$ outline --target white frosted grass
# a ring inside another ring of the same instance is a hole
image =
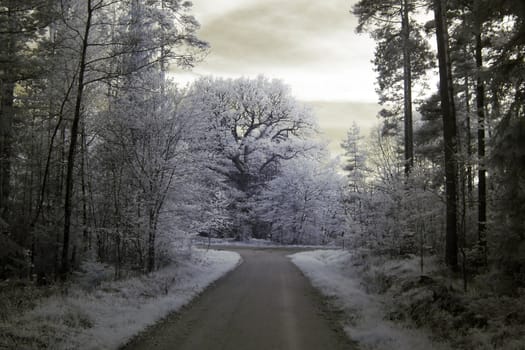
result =
[[[240,255],[234,252],[194,249],[190,257],[149,275],[116,282],[104,282],[92,292],[72,288],[65,297],[58,295],[43,300],[40,305],[0,327],[15,327],[9,332],[18,336],[20,348],[33,348],[39,343],[53,349],[116,349],[142,330],[170,313],[179,309],[205,289],[208,285],[236,267],[240,262]]]
[[[338,250],[316,250],[290,255],[292,262],[297,265],[310,280],[313,286],[317,288],[325,295],[333,298],[336,305],[344,310],[347,319],[344,326],[347,335],[352,339],[358,342],[361,349],[388,350],[448,349],[445,345],[432,342],[429,336],[422,331],[408,328],[385,318],[385,299],[380,295],[368,293],[352,262],[350,252]],[[399,268],[391,266],[385,266],[385,268]],[[405,266],[409,271],[412,267]]]

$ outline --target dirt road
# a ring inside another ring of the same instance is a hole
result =
[[[286,256],[293,252],[279,249],[231,249],[240,253],[244,262],[235,270],[205,292],[199,298],[180,313],[172,315],[131,342],[123,349],[224,350],[324,350],[355,349],[346,338],[327,306],[323,304],[322,299]]]

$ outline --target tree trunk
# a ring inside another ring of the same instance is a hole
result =
[[[150,208],[148,228],[148,245],[147,268],[147,272],[149,273],[154,271],[155,267],[155,251],[156,229],[156,217],[153,208]]]
[[[83,237],[83,250],[86,251],[90,248],[89,243],[90,242],[88,226],[88,203],[86,183],[86,164],[87,150],[86,137],[85,126],[83,123],[81,134],[82,132],[81,139],[81,182],[82,204],[82,215]]]
[[[14,99],[14,90],[15,84],[12,70],[9,66],[15,61],[14,52],[14,38],[8,34],[7,39],[0,43],[1,49],[7,55],[5,66],[1,68],[3,71],[0,77],[0,218],[5,222],[9,221],[9,205],[11,174],[12,140],[13,107]],[[5,10],[8,20],[8,27],[10,31],[14,26],[11,9],[12,5],[9,1]]]
[[[440,88],[441,106],[443,122],[444,149],[445,161],[445,180],[446,202],[446,252],[445,259],[447,264],[453,271],[457,271],[458,267],[458,246],[457,223],[457,167],[456,163],[457,143],[457,131],[451,71],[451,65],[449,57],[449,53],[447,25],[445,14],[446,8],[444,0],[434,0],[434,11],[436,26],[436,34],[439,66]]]
[[[410,41],[410,36],[408,0],[404,0],[402,3],[402,26],[403,48],[403,73],[404,95],[404,145],[405,167],[405,174],[408,176],[413,166],[414,162],[413,139],[412,91],[411,87],[412,83],[412,72],[409,43]]]
[[[92,0],[87,0],[87,15],[82,44],[82,48],[79,65],[79,70],[76,100],[70,138],[71,138],[69,147],[66,180],[66,190],[64,204],[64,226],[62,247],[61,270],[61,278],[64,279],[66,278],[70,268],[68,254],[69,256],[69,249],[72,209],[73,182],[74,172],[74,167],[78,134],[84,88],[84,79],[86,68],[86,60],[89,36],[91,27],[91,22],[93,13],[92,4]]]
[[[471,160],[472,156],[472,148],[471,125],[471,116],[470,95],[469,76],[465,75],[465,97],[466,119],[466,140],[467,162],[466,170],[467,182],[467,188],[469,207],[470,207],[472,202],[473,186],[472,164]]]
[[[2,82],[0,113],[0,218],[7,223],[9,220],[9,204],[10,192],[11,170],[12,144],[12,131],[14,91],[14,83],[10,81]]]
[[[480,75],[483,63],[481,33],[481,25],[479,15],[479,1],[475,1],[476,32],[475,45],[475,58],[477,71],[476,90],[476,103],[478,122],[477,138],[478,144],[478,232],[478,242],[482,250],[485,260],[487,259],[486,244],[486,192],[487,194],[486,185],[485,152],[485,115],[484,111],[485,99],[485,87]]]

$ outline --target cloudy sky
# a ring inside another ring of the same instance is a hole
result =
[[[190,72],[179,72],[175,75],[180,82],[188,82],[202,75],[213,75],[227,77],[254,77],[260,74],[273,78],[281,79],[292,88],[294,96],[312,106],[319,120],[319,124],[331,141],[331,149],[335,152],[351,124],[355,120],[364,132],[377,123],[376,114],[379,108],[374,90],[374,74],[371,62],[375,43],[366,35],[356,35],[355,30],[357,20],[349,11],[355,0],[327,0],[321,1],[301,0],[194,0],[194,14],[201,25],[200,37],[211,44],[210,54]]]

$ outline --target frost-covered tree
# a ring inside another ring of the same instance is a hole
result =
[[[176,91],[167,91],[163,94],[160,93],[161,83],[159,72],[141,73],[143,90],[132,89],[112,100],[112,106],[99,131],[102,143],[98,147],[104,147],[103,154],[112,155],[110,159],[118,159],[120,164],[115,170],[124,173],[123,179],[127,181],[127,186],[116,190],[123,191],[124,208],[135,207],[133,211],[135,218],[124,218],[138,223],[144,233],[147,250],[147,270],[152,271],[155,267],[155,254],[157,230],[159,219],[170,191],[174,184],[178,169],[183,166],[187,150],[188,122],[185,117],[177,108],[181,98]],[[116,209],[122,210],[117,204]]]
[[[196,21],[185,13],[189,3],[180,1],[169,1],[170,6],[145,6],[141,0],[121,1],[77,1],[73,0],[60,7],[60,27],[57,31],[60,35],[62,44],[59,49],[63,51],[66,67],[69,60],[71,64],[71,85],[74,96],[72,104],[71,123],[69,131],[70,137],[68,148],[64,201],[64,223],[61,266],[63,276],[69,271],[69,250],[73,209],[72,203],[74,187],[75,168],[79,131],[86,104],[85,96],[89,89],[102,82],[113,84],[118,83],[119,79],[137,72],[156,63],[171,59],[182,65],[190,64],[195,56],[180,47],[204,48],[205,44],[196,38],[195,32],[198,27]]]
[[[396,141],[392,136],[384,135],[379,128],[375,128],[368,140],[366,165],[367,173],[366,186],[361,187],[361,191],[357,193],[350,189],[345,192],[345,205],[352,245],[356,247],[365,247],[379,253],[397,256],[409,253],[423,255],[442,249],[441,234],[444,207],[440,192],[442,184],[439,177],[435,175],[436,169],[419,159],[412,169],[410,178],[405,178],[403,162],[397,157]]]
[[[91,168],[93,148],[99,141],[95,126],[99,123],[98,117],[108,113],[114,100],[122,98],[131,89],[149,86],[148,82],[138,86],[140,72],[150,69],[157,69],[163,77],[169,63],[187,67],[197,60],[208,45],[197,38],[198,23],[190,13],[191,2],[175,0],[146,1],[142,0],[7,0],[0,2],[0,77],[1,81],[0,138],[0,215],[12,210],[15,198],[17,210],[9,215],[9,221],[1,220],[2,232],[6,232],[30,252],[29,274],[57,272],[59,266],[65,278],[73,261],[78,261],[78,253],[90,245],[87,239],[82,243],[81,238],[89,238],[90,226],[96,226],[92,193],[95,170]],[[168,90],[162,77],[160,86]],[[13,171],[20,175],[12,178]],[[14,118],[15,109],[19,118]]]
[[[256,214],[253,208],[255,195],[260,192],[264,184],[274,178],[283,162],[298,157],[318,147],[308,139],[313,134],[314,124],[310,111],[299,103],[292,97],[288,88],[280,81],[259,77],[255,79],[240,79],[232,80],[204,78],[196,82],[190,92],[191,102],[199,115],[203,124],[201,128],[203,135],[201,141],[213,155],[208,166],[216,172],[232,189],[228,192],[233,196],[230,208],[234,217],[234,235],[240,238],[249,235],[265,235],[264,230],[260,230]]]
[[[359,192],[364,183],[366,176],[366,152],[363,147],[362,138],[358,125],[353,121],[352,127],[347,132],[346,139],[340,144],[344,151],[345,161],[343,168],[347,173],[350,189],[355,192]]]
[[[269,223],[272,240],[286,244],[316,244],[327,243],[344,232],[344,212],[341,193],[343,183],[342,178],[337,172],[336,164],[326,164],[319,159],[311,158],[297,158],[284,163],[279,175],[269,182],[259,196],[259,204],[258,209],[261,219]]]
[[[345,185],[343,187],[342,196],[345,209],[346,218],[350,230],[354,236],[362,231],[362,226],[366,225],[364,203],[367,199],[368,186],[366,182],[367,173],[369,173],[366,162],[367,160],[367,152],[358,125],[354,122],[351,127],[347,132],[347,138],[340,144],[344,151],[344,160],[343,169],[346,175]]]

